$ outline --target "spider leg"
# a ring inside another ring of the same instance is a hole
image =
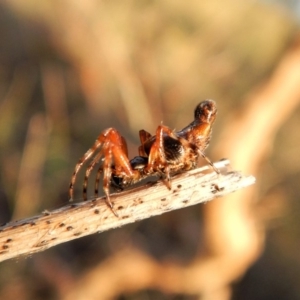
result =
[[[147,157],[147,153],[146,153],[144,145],[146,141],[150,139],[151,138],[151,134],[148,132],[144,130],[140,130],[139,133],[140,140],[141,144],[138,149],[139,153],[140,156]]]
[[[128,150],[127,143],[124,137],[122,135],[121,137],[121,148],[124,154],[128,157]]]
[[[209,164],[217,174],[220,174],[220,170],[214,166],[210,159],[204,154],[204,152],[199,149],[198,150],[199,154],[203,157],[201,158],[204,158]]]
[[[113,207],[113,203],[111,202],[109,190],[111,177],[112,171],[111,172],[112,156],[112,152],[110,148],[103,150],[107,153],[105,153],[105,157],[103,169],[104,170],[103,181],[103,189],[105,193],[106,197],[106,202],[107,204],[115,215],[117,218],[118,216],[118,215],[114,209]]]
[[[170,190],[171,188],[171,179],[169,166],[165,155],[163,141],[164,143],[164,134],[165,134],[171,137],[171,138],[178,139],[177,137],[172,130],[168,127],[161,124],[162,125],[159,125],[156,131],[156,138],[154,142],[151,147],[149,155],[148,164],[146,168],[145,168],[147,172],[151,173],[152,172],[157,172],[163,174],[165,180],[164,181],[166,185]]]
[[[95,198],[98,198],[99,188],[99,183],[101,175],[103,172],[103,168],[104,167],[100,166],[97,172],[95,181],[95,185],[94,194]]]
[[[108,205],[116,216],[119,217],[113,207],[113,203],[111,202],[109,188],[110,190],[112,171],[112,159],[114,159],[115,167],[119,175],[132,179],[133,181],[138,179],[140,177],[140,173],[136,170],[132,170],[131,166],[126,153],[124,153],[122,145],[121,146],[119,143],[111,145],[110,147],[104,149],[105,154],[105,158],[103,166],[103,189],[106,196],[106,201]]]
[[[103,166],[100,166],[97,172],[96,176],[95,185],[94,194],[95,198],[98,198],[99,190],[99,184],[101,175],[103,172]],[[126,141],[122,135],[121,138],[121,142],[122,142],[120,146],[123,153],[124,154],[128,157],[128,150]]]
[[[94,144],[93,147],[88,150],[78,162],[75,167],[74,173],[73,173],[70,184],[69,189],[69,197],[71,202],[73,200],[74,192],[74,186],[76,179],[76,177],[80,169],[84,163],[86,161],[90,158],[101,145],[102,144],[100,140],[98,139],[97,139]]]
[[[85,202],[87,199],[87,194],[88,180],[91,172],[94,167],[100,160],[103,155],[103,149],[101,149],[99,153],[95,156],[90,164],[86,170],[83,186],[83,198]]]
[[[100,137],[103,144],[103,148],[102,148],[104,159],[102,170],[103,170],[103,189],[106,196],[106,201],[108,205],[116,216],[118,216],[116,212],[113,207],[113,203],[111,202],[109,189],[110,189],[112,173],[112,161],[114,161],[115,173],[118,177],[129,179],[133,181],[137,181],[140,176],[139,170],[132,170],[127,154],[127,145],[125,139],[120,135],[118,131],[113,128],[108,128]],[[102,171],[97,173],[98,181]],[[96,182],[97,184],[97,177]]]
[[[71,179],[69,190],[70,198],[73,199],[75,180],[76,182],[76,177],[82,165],[96,153],[96,154],[86,169],[83,187],[83,197],[85,201],[87,198],[87,190],[89,177],[91,172],[95,166],[101,159],[103,156],[103,165],[98,170],[95,183],[95,195],[98,196],[98,188],[100,177],[103,171],[103,187],[106,197],[107,204],[117,217],[117,214],[110,199],[109,189],[111,184],[112,172],[114,172],[114,176],[118,177],[128,183],[135,182],[140,179],[141,175],[139,170],[133,170],[129,161],[126,141],[115,128],[108,128],[100,134],[92,147],[84,155],[77,164]],[[114,168],[111,167],[114,162]]]

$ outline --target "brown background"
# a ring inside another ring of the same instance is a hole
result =
[[[138,131],[144,129],[153,133],[161,121],[172,128],[180,129],[192,120],[194,106],[203,99],[210,98],[217,102],[219,113],[214,129],[212,141],[207,153],[212,160],[228,157],[234,169],[256,176],[257,182],[255,186],[208,204],[170,213],[99,235],[95,235],[64,244],[33,256],[3,262],[0,266],[0,299],[9,299],[239,299],[300,299],[299,275],[300,211],[299,199],[300,163],[299,103],[300,97],[300,52],[299,27],[294,16],[284,7],[253,1],[226,0],[222,1],[81,1],[25,1],[9,0],[0,3],[0,221],[5,222],[34,215],[45,209],[57,208],[67,203],[69,180],[78,159],[93,143],[98,134],[107,127],[115,127],[125,136],[129,146],[130,157],[137,155]],[[81,198],[79,183],[77,201]]]

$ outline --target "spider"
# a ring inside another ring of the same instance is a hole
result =
[[[171,189],[171,176],[180,172],[196,168],[199,156],[203,157],[218,174],[220,173],[204,153],[209,144],[212,131],[212,126],[215,120],[217,112],[216,103],[212,100],[205,100],[197,105],[194,112],[194,120],[187,126],[179,131],[175,131],[162,124],[157,127],[156,134],[152,136],[146,130],[140,130],[139,135],[141,144],[138,149],[139,155],[129,161],[126,141],[115,128],[109,128],[105,130],[99,135],[94,144],[83,156],[76,165],[69,188],[70,199],[73,199],[75,181],[78,173],[84,163],[90,159],[92,160],[86,169],[83,187],[83,198],[87,201],[87,189],[89,176],[96,164],[100,162],[100,166],[97,171],[95,183],[95,197],[98,198],[98,188],[100,179],[103,172],[103,189],[106,196],[106,202],[115,215],[117,216],[110,198],[110,188],[117,188],[121,190],[147,177],[155,175],[161,177],[168,188]]]

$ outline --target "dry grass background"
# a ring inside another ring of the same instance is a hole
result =
[[[299,278],[299,171],[300,167],[299,152],[300,49],[299,30],[291,15],[282,8],[251,1],[195,1],[187,2],[163,1],[25,1],[2,1],[0,8],[0,158],[1,162],[0,193],[0,218],[4,222],[34,215],[46,208],[58,207],[66,203],[69,180],[76,162],[103,129],[110,126],[118,128],[128,141],[130,156],[137,155],[139,128],[153,133],[161,121],[173,128],[181,128],[191,121],[195,105],[204,98],[216,99],[220,110],[208,154],[214,160],[224,157],[230,158],[233,168],[257,176],[257,186],[208,204],[171,213],[106,233],[77,240],[28,258],[3,262],[0,267],[0,298],[7,299],[290,299],[300,299]]]

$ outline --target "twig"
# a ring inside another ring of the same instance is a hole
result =
[[[229,160],[222,160],[214,164],[222,172],[219,176],[207,166],[178,175],[172,178],[172,191],[168,190],[162,181],[151,183],[113,195],[112,199],[119,216],[115,216],[107,206],[103,198],[68,205],[52,211],[46,211],[41,215],[36,216],[18,221],[12,222],[0,228],[0,261],[26,254],[28,255],[83,236],[101,232],[143,219],[177,209],[209,201],[255,183],[254,176],[244,176],[236,171],[229,171]]]

